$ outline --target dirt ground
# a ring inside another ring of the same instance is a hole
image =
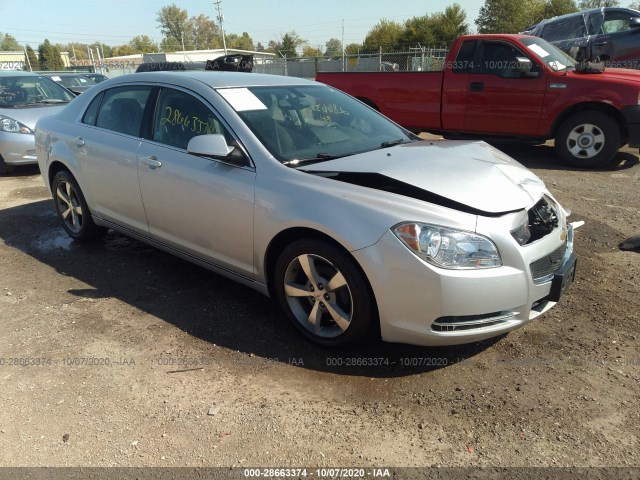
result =
[[[571,219],[587,222],[578,230],[575,250],[579,258],[577,280],[556,307],[526,327],[498,339],[456,348],[426,348],[379,343],[341,352],[327,352],[308,343],[286,321],[273,300],[202,269],[113,232],[94,245],[73,244],[58,225],[37,168],[21,168],[0,181],[0,466],[505,466],[640,466],[640,253],[620,251],[619,244],[627,237],[640,234],[640,167],[635,150],[619,154],[620,163],[603,171],[578,171],[557,164],[551,146],[502,148],[540,175],[564,206],[574,211]],[[360,366],[373,357],[379,366]]]

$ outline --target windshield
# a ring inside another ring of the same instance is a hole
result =
[[[5,108],[25,107],[36,105],[66,103],[72,100],[75,96],[49,78],[40,76],[26,76],[10,76],[4,77],[0,76],[0,107]]]
[[[523,38],[520,40],[528,49],[531,52],[544,62],[546,65],[554,71],[575,70],[576,61],[568,55],[553,45],[543,39],[535,37],[530,37],[528,38]]]
[[[82,76],[60,76],[58,77],[52,77],[52,78],[68,88],[71,87],[88,87],[94,85],[95,83],[94,81],[86,77]]]
[[[290,165],[311,161],[321,161],[386,147],[416,140],[416,136],[394,124],[364,104],[330,87],[318,85],[304,86],[288,86],[233,88],[217,90],[238,113],[243,120],[276,159]]]

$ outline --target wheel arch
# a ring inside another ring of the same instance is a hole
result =
[[[377,316],[377,303],[373,289],[367,276],[365,271],[347,248],[329,235],[314,229],[306,227],[292,227],[280,232],[272,239],[267,248],[264,259],[265,278],[269,294],[274,299],[273,280],[276,263],[281,252],[290,244],[297,240],[310,239],[322,240],[334,246],[339,249],[349,257],[360,271],[367,283],[366,287],[374,302],[376,314]]]
[[[588,111],[598,111],[606,114],[612,117],[617,122],[620,127],[622,134],[623,145],[627,143],[628,135],[628,130],[624,119],[620,111],[613,106],[612,105],[600,102],[583,102],[572,106],[563,111],[555,120],[549,135],[549,138],[555,138],[562,123],[571,116],[577,113]]]
[[[57,173],[64,170],[68,172],[77,182],[78,180],[72,173],[70,168],[61,161],[59,160],[55,160],[50,163],[47,173],[48,186],[51,192],[52,191],[53,181]]]

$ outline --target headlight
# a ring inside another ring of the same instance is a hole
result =
[[[494,243],[486,237],[472,233],[433,225],[418,223],[402,223],[392,229],[393,233],[417,256],[436,266],[451,269],[474,269],[498,267],[502,265],[499,253]]]
[[[0,131],[8,132],[13,133],[32,134],[34,133],[32,129],[12,118],[0,114]]]

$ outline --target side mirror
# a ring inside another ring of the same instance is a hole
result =
[[[246,165],[246,157],[242,154],[236,154],[237,148],[228,145],[223,134],[209,134],[196,136],[190,139],[187,146],[187,152],[195,155],[218,159],[230,164],[239,166]]]
[[[631,29],[640,29],[640,17],[631,17],[629,25],[630,30]]]
[[[523,73],[527,73],[531,71],[533,67],[532,61],[526,57],[516,57],[515,60],[514,66],[512,70],[515,72]]]

